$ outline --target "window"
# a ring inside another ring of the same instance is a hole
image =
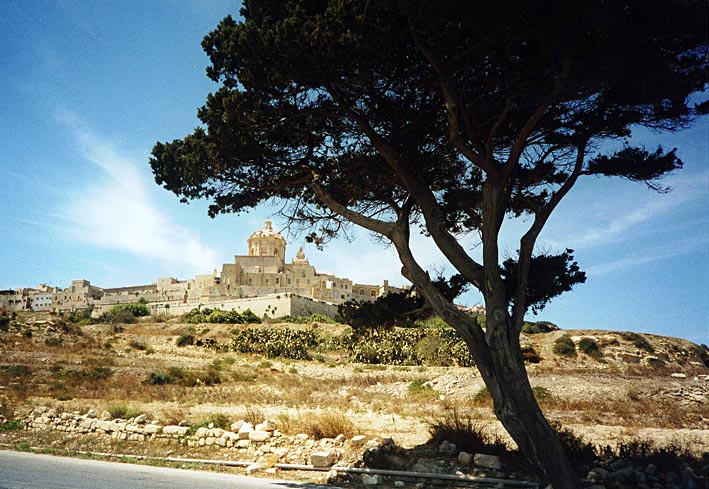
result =
[[[372,290],[370,294],[371,297],[375,297],[376,295],[376,291]]]

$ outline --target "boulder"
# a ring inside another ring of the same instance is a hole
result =
[[[333,465],[335,458],[331,451],[321,451],[319,452],[313,452],[310,457],[310,464],[314,467],[329,467]]]
[[[271,432],[265,431],[252,431],[248,433],[248,439],[251,441],[258,442],[262,442],[268,440],[272,436]]]
[[[274,421],[270,420],[266,419],[268,420],[264,420],[261,424],[256,425],[254,429],[257,431],[267,431],[271,432],[275,431],[276,427],[276,423]]]
[[[484,468],[495,470],[501,470],[502,468],[501,460],[498,456],[483,454],[476,453],[474,456],[474,463],[478,466]]]
[[[360,446],[364,445],[366,443],[367,439],[368,438],[364,435],[356,435],[351,438],[350,442],[353,447]]]

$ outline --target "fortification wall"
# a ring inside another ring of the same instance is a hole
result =
[[[265,315],[271,317],[296,316],[308,316],[312,314],[321,314],[333,318],[337,313],[337,306],[335,305],[291,294],[271,294],[264,296],[251,298],[210,300],[197,302],[167,301],[156,303],[148,304],[153,314],[158,315],[162,314],[177,315],[182,315],[197,307],[242,312],[248,309],[261,318]]]

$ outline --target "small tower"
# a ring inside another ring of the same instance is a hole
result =
[[[306,257],[302,246],[301,246],[298,251],[295,258],[293,259],[292,264],[297,265],[309,265],[309,262]]]
[[[280,233],[273,230],[271,221],[266,219],[263,229],[255,232],[247,239],[248,249],[248,256],[278,257],[281,261],[285,262],[285,255],[286,241]]]

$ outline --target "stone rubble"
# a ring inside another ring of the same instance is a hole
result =
[[[439,474],[468,474],[472,476],[517,479],[517,474],[503,472],[503,461],[495,455],[458,451],[454,444],[444,441],[426,453],[407,459],[391,438],[368,439],[363,435],[357,435],[349,439],[344,436],[315,440],[306,434],[288,436],[277,431],[275,422],[268,420],[255,426],[242,420],[230,425],[231,430],[225,430],[211,425],[194,428],[176,425],[163,425],[142,415],[129,419],[110,419],[110,413],[102,412],[99,416],[92,410],[85,412],[60,413],[53,409],[41,407],[31,411],[25,419],[26,428],[32,430],[53,430],[79,435],[104,436],[114,440],[144,442],[159,440],[168,443],[177,443],[191,447],[213,446],[236,452],[240,460],[252,462],[246,469],[247,474],[262,472],[275,473],[274,464],[308,465],[326,469],[335,465],[362,466],[377,469],[388,469]],[[662,470],[653,464],[637,467],[620,458],[606,463],[597,462],[581,482],[586,489],[709,489],[709,465],[696,470],[687,465]],[[363,474],[360,480],[364,486],[381,486],[387,478],[377,474]],[[395,487],[410,486],[421,480],[414,477],[404,478],[399,477],[391,481]],[[342,474],[332,470],[327,475],[327,481],[333,483],[342,482]]]

